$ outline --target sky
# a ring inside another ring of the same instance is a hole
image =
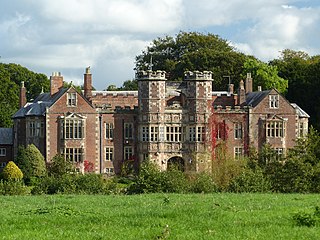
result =
[[[238,51],[255,56],[265,62],[280,57],[280,50],[289,49],[305,51],[310,55],[320,55],[320,0],[164,0],[11,0],[0,0],[0,62],[9,63],[18,63],[33,71],[46,74],[49,78],[52,72],[61,72],[65,81],[79,85],[83,85],[83,74],[86,67],[90,66],[93,77],[93,85],[98,90],[102,90],[111,84],[121,86],[124,81],[134,79],[135,57],[148,47],[154,39],[168,35],[174,36],[181,31],[195,31],[205,34],[209,33],[216,34],[230,42]]]

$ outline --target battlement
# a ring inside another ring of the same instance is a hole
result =
[[[210,71],[202,71],[204,72],[199,71],[195,71],[191,72],[192,71],[186,71],[185,74],[185,80],[191,80],[210,81],[214,80],[212,78],[212,72]]]
[[[136,79],[141,80],[166,80],[166,72],[164,71],[158,70],[156,71],[149,70],[145,71],[139,71],[136,75]]]

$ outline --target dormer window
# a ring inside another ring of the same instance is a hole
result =
[[[67,94],[67,105],[70,106],[76,106],[76,99],[77,101],[76,96],[77,96],[76,93],[72,92],[71,92]]]
[[[271,95],[269,95],[269,107],[272,109],[278,109],[279,107],[279,95],[275,94]]]

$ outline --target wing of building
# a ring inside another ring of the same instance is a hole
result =
[[[308,128],[308,115],[298,105],[289,103],[276,89],[252,91],[252,79],[249,73],[245,82],[241,81],[238,93],[234,92],[233,85],[229,84],[229,90],[217,92],[212,90],[214,83],[211,72],[186,72],[183,82],[168,82],[164,71],[146,71],[137,73],[139,91],[92,91],[92,75],[88,67],[84,75],[84,90],[81,94],[72,87],[63,89],[63,78],[60,73],[53,73],[50,78],[51,84],[50,92],[40,94],[32,103],[26,103],[24,86],[21,87],[20,100],[21,109],[14,114],[14,143],[13,147],[15,156],[19,145],[35,144],[49,162],[57,154],[62,154],[68,159],[76,164],[80,171],[84,170],[85,163],[90,163],[96,173],[120,173],[123,167],[138,168],[139,164],[147,159],[155,162],[164,171],[173,164],[178,164],[184,171],[202,171],[210,168],[217,155],[217,148],[223,144],[226,146],[226,154],[236,158],[245,155],[251,146],[258,150],[267,142],[280,154],[285,154],[286,150],[293,147],[297,138],[306,135]]]

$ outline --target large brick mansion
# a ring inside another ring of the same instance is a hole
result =
[[[63,88],[63,78],[60,73],[53,73],[50,79],[51,83],[50,92],[41,94],[32,102],[26,103],[26,88],[22,85],[20,95],[20,110],[14,114],[13,147],[15,157],[19,145],[35,144],[49,162],[58,152],[77,164],[81,171],[85,161],[92,164],[96,173],[119,173],[124,163],[131,162],[135,168],[143,161],[147,159],[154,161],[163,171],[173,163],[178,163],[185,171],[200,171],[210,168],[210,162],[215,160],[215,152],[218,145],[225,142],[227,154],[237,159],[247,153],[250,146],[258,150],[267,142],[280,154],[285,154],[286,150],[293,147],[297,138],[305,135],[308,130],[308,115],[295,104],[291,104],[275,89],[253,91],[252,77],[248,74],[246,80],[240,82],[237,94],[234,90],[233,84],[229,84],[228,91],[213,91],[214,83],[211,72],[186,72],[183,82],[168,82],[164,71],[144,71],[137,74],[139,91],[92,91],[92,75],[88,67],[84,75],[84,93],[77,92],[74,87]]]

